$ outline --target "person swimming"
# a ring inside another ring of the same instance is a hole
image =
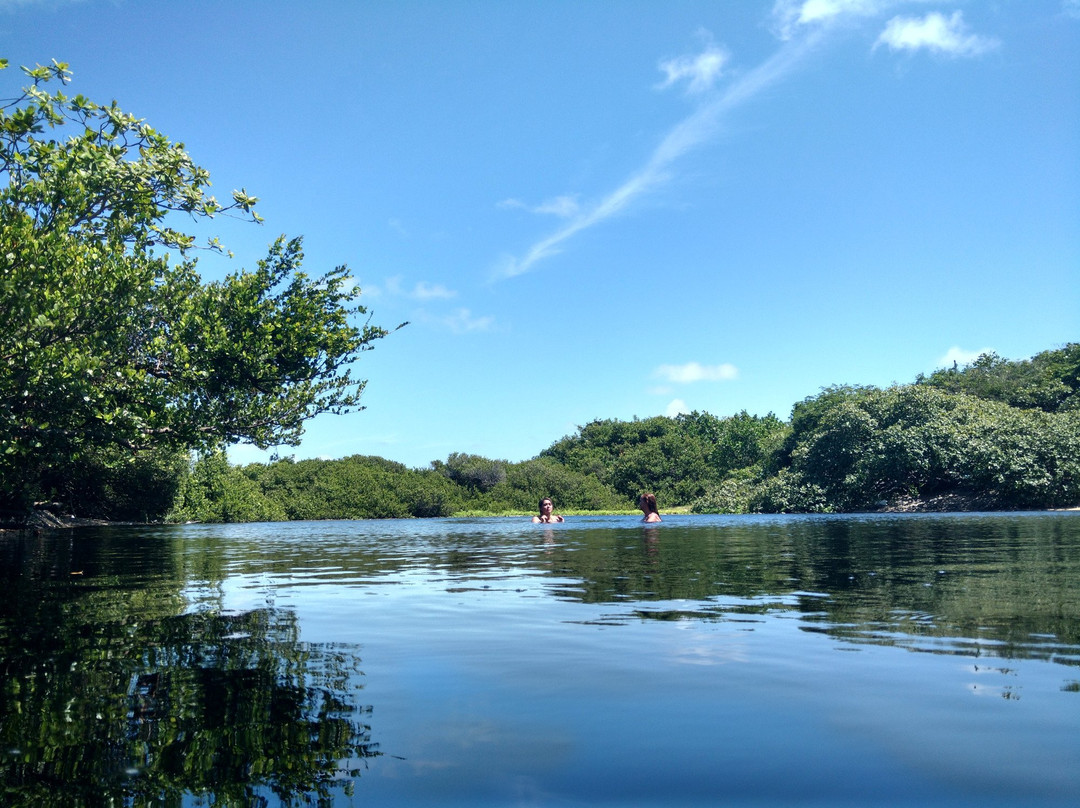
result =
[[[642,522],[653,523],[662,521],[658,512],[657,501],[655,495],[651,493],[643,493],[638,497],[637,505],[645,514]]]
[[[532,517],[532,523],[543,523],[564,522],[564,518],[560,515],[553,513],[553,503],[550,498],[546,497],[539,500],[539,516]]]

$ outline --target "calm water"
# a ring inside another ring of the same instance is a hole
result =
[[[0,804],[7,806],[386,805],[1080,805],[1080,513],[872,517],[672,517],[647,528],[632,518],[576,518],[548,527],[521,519],[348,522],[73,530],[36,538],[0,538]]]

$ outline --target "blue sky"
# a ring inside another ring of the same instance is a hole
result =
[[[889,385],[988,349],[1016,359],[1080,339],[1080,3],[1075,0],[716,2],[571,2],[371,2],[0,0],[0,53],[15,65],[67,61],[76,75],[70,91],[118,103],[186,147],[210,173],[220,197],[241,186],[261,199],[262,226],[219,220],[211,228],[237,257],[200,259],[207,278],[255,263],[278,234],[304,235],[309,273],[348,264],[377,325],[411,322],[362,356],[356,372],[368,381],[363,412],[314,419],[301,446],[280,451],[302,458],[373,454],[421,467],[454,451],[523,461],[596,417],[626,419],[695,410],[789,416],[793,404],[833,384]],[[233,448],[238,463],[266,457],[253,448]],[[9,95],[20,76],[11,68],[0,75]]]

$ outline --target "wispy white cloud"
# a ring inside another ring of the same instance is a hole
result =
[[[728,55],[709,41],[702,52],[661,62],[660,67],[665,76],[661,88],[686,80],[689,91],[702,99],[695,110],[666,133],[644,164],[616,188],[592,204],[572,207],[557,207],[569,220],[564,226],[535,242],[523,254],[502,256],[492,272],[494,279],[512,278],[532,270],[541,261],[558,254],[572,237],[626,211],[632,204],[670,180],[674,162],[715,137],[726,114],[792,72],[804,54],[817,45],[833,25],[882,15],[889,9],[927,0],[777,0],[773,9],[773,24],[782,45],[769,59],[741,75],[721,90],[708,89],[723,74]],[[936,12],[921,18],[893,17],[873,47],[883,44],[894,50],[927,48],[954,55],[973,55],[997,46],[998,40],[969,33],[959,11],[948,18]],[[1080,0],[1063,0],[1076,5]]]
[[[684,400],[677,398],[669,402],[664,413],[667,417],[673,418],[680,414],[688,414],[690,411]]]
[[[1080,0],[1062,0],[1062,10],[1065,16],[1075,19],[1080,20]]]
[[[686,92],[691,95],[696,95],[711,89],[718,78],[722,75],[724,67],[729,58],[728,53],[710,42],[702,53],[694,55],[686,55],[660,62],[659,68],[665,75],[664,81],[660,83],[659,88],[664,89],[681,82],[686,81]]]
[[[375,284],[368,284],[361,287],[363,294],[373,297],[401,297],[423,301],[455,298],[458,294],[455,290],[449,289],[442,284],[417,281],[411,289],[406,289],[403,285],[403,279],[401,275],[395,275],[385,279],[381,285]]]
[[[959,366],[964,366],[969,364],[983,354],[994,352],[992,348],[985,348],[975,351],[965,350],[957,346],[953,346],[941,357],[936,361],[935,366],[937,368],[952,367],[954,363]]]
[[[562,217],[569,217],[575,215],[579,209],[579,205],[576,195],[563,195],[549,200],[534,208],[534,212],[544,214],[551,214]]]
[[[876,14],[884,7],[882,0],[807,0],[801,4],[800,13],[800,23],[812,23],[830,20],[843,16],[868,16]]]
[[[380,298],[395,298],[419,301],[423,303],[436,302],[458,298],[458,292],[441,284],[418,281],[411,287],[406,287],[400,274],[385,279],[381,285],[369,285],[361,288],[365,295]],[[414,311],[409,317],[412,321],[424,323],[457,334],[462,334],[487,331],[495,326],[495,317],[488,315],[482,316],[473,314],[471,310],[465,307],[459,307],[448,313],[434,313],[423,308]]]
[[[383,297],[387,292],[384,286],[372,283],[362,283],[354,277],[351,281],[351,286],[354,288],[358,286],[360,287],[362,295],[369,298],[376,298]]]
[[[568,218],[578,213],[580,207],[576,195],[562,195],[548,200],[538,205],[532,206],[525,203],[520,200],[511,198],[500,202],[498,206],[505,208],[519,208],[533,213],[554,215],[564,218]]]
[[[488,331],[495,325],[495,316],[476,316],[467,308],[461,307],[446,315],[431,315],[426,312],[420,312],[418,319],[457,334],[461,334]]]
[[[963,19],[962,12],[956,11],[949,17],[935,11],[920,18],[898,16],[890,19],[873,47],[884,45],[895,51],[905,50],[912,51],[923,49],[954,56],[976,56],[999,46],[999,40],[970,33]]]
[[[699,107],[666,134],[644,165],[620,185],[593,205],[582,210],[560,229],[536,242],[521,257],[505,256],[494,270],[494,278],[511,278],[528,272],[540,261],[558,254],[563,244],[578,233],[595,226],[623,212],[635,201],[664,183],[668,179],[670,166],[681,157],[710,139],[715,133],[725,113],[753,97],[767,86],[786,75],[806,50],[815,43],[817,37],[810,35],[782,46],[770,59],[744,74],[722,91],[705,95]]]
[[[457,296],[457,292],[453,290],[448,289],[441,284],[429,284],[423,281],[419,281],[415,286],[410,294],[411,297],[419,300],[442,299],[450,299]]]
[[[778,0],[774,6],[772,16],[777,35],[784,39],[789,39],[796,35],[801,27],[826,25],[852,18],[876,16],[888,6],[894,4],[895,0]]]
[[[712,365],[703,365],[697,362],[690,362],[682,365],[664,364],[657,367],[652,375],[672,383],[689,383],[701,381],[726,381],[736,379],[739,373],[735,366],[727,363]]]

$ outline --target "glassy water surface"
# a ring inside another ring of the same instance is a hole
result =
[[[535,525],[524,519],[417,520],[71,530],[35,538],[0,537],[0,804],[7,806],[386,805],[1076,805],[1080,800],[1080,513],[816,517],[674,516],[647,528],[632,517],[571,517],[562,525]]]

